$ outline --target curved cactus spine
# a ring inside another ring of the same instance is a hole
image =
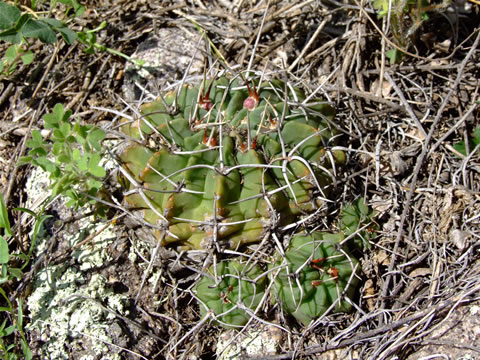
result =
[[[185,86],[178,92],[170,92],[162,99],[142,106],[140,118],[132,123],[124,122],[121,129],[126,135],[139,141],[130,146],[120,157],[126,169],[142,188],[132,183],[126,201],[132,206],[144,209],[146,221],[168,230],[166,236],[157,235],[166,244],[177,242],[184,248],[206,249],[216,242],[230,249],[259,241],[276,225],[285,226],[318,211],[327,200],[333,177],[330,170],[335,165],[326,154],[326,145],[333,143],[334,131],[327,125],[334,115],[334,109],[325,103],[307,107],[300,103],[306,98],[299,89],[288,87],[281,81],[275,80],[263,82],[251,81],[242,86],[239,81],[221,77],[213,81],[205,81],[197,87]],[[342,161],[342,153],[332,154],[336,161]]]
[[[293,236],[284,257],[278,255],[276,260],[272,267],[274,293],[285,311],[293,316],[304,325],[308,325],[313,320],[328,312],[349,312],[353,306],[347,299],[352,299],[358,282],[358,276],[360,269],[358,261],[339,245],[344,238],[344,234],[336,233],[314,232],[310,234],[298,234]]]

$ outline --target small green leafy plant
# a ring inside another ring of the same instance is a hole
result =
[[[52,113],[47,114],[43,117],[45,129],[52,129],[50,141],[44,140],[39,130],[32,131],[32,139],[26,142],[30,149],[27,156],[23,157],[19,160],[19,165],[30,164],[37,166],[50,173],[52,196],[63,195],[69,198],[67,206],[81,207],[88,203],[95,203],[91,198],[95,196],[102,186],[102,180],[106,173],[105,169],[100,164],[102,157],[102,142],[105,137],[105,132],[100,128],[90,125],[82,125],[77,122],[72,125],[70,120],[71,110],[65,111],[63,105],[57,104],[54,108]]]
[[[23,276],[22,270],[28,263],[31,255],[23,254],[10,254],[8,243],[8,239],[12,237],[12,231],[7,210],[1,195],[0,196],[0,229],[3,233],[0,237],[0,264],[1,268],[0,277],[0,317],[4,320],[0,322],[0,358],[9,360],[20,359],[32,359],[32,353],[28,345],[23,327],[23,304],[21,298],[17,299],[16,307],[12,304],[4,287],[7,283],[15,280],[21,280]],[[15,257],[25,261],[22,268],[9,267],[8,263]],[[38,233],[38,227],[34,232],[34,238]],[[13,323],[11,325],[8,319],[12,319]],[[36,223],[40,226],[42,221]],[[32,237],[32,244],[35,242]],[[19,355],[21,349],[22,356]],[[18,345],[17,341],[21,342]]]
[[[51,18],[39,18],[34,11],[23,13],[16,7],[0,1],[0,39],[13,44],[7,50],[0,62],[0,74],[7,75],[11,75],[15,70],[17,65],[20,61],[24,64],[30,64],[34,58],[33,52],[29,50],[33,40],[37,39],[46,44],[56,43],[57,39],[57,33],[61,35],[67,44],[70,44],[77,39],[77,33],[69,28],[64,22]],[[58,1],[75,8],[75,14],[80,15],[84,9],[74,0],[60,0]]]
[[[102,22],[97,28],[92,30],[88,29],[77,32],[69,28],[67,23],[54,18],[44,17],[40,17],[34,10],[38,4],[34,1],[32,4],[32,9],[28,12],[21,12],[17,7],[0,1],[0,40],[13,44],[7,50],[0,61],[0,75],[8,76],[13,74],[20,61],[27,66],[34,60],[34,53],[29,50],[34,40],[39,40],[45,44],[51,44],[57,42],[59,33],[64,40],[69,45],[78,40],[86,46],[85,52],[92,54],[97,50],[102,51],[106,51],[124,58],[129,61],[134,62],[138,67],[144,64],[142,61],[133,59],[127,55],[98,43],[96,33],[106,27],[106,21]],[[57,0],[50,3],[51,8],[55,7],[57,2],[66,5],[65,18],[71,18],[82,15],[86,9],[75,0]]]
[[[201,302],[200,309],[202,317],[206,316],[209,310],[214,313],[215,323],[227,328],[241,327],[247,323],[250,317],[249,311],[254,312],[264,296],[266,276],[262,274],[262,270],[256,265],[246,265],[232,259],[231,261],[223,261],[209,268],[207,276],[202,277],[196,287],[196,293]],[[245,309],[249,309],[248,313]]]

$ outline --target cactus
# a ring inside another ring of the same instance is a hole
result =
[[[249,308],[253,313],[260,303],[264,295],[266,276],[262,275],[262,271],[257,265],[245,265],[233,260],[229,261],[222,261],[215,266],[211,266],[208,271],[208,275],[201,278],[196,287],[197,296],[203,304],[200,305],[200,309],[202,318],[206,316],[208,310],[213,311],[216,323],[227,328],[233,328],[245,325],[250,317],[249,313],[241,307]]]
[[[366,249],[370,248],[370,240],[376,235],[375,231],[378,227],[376,223],[369,225],[375,215],[375,212],[367,206],[363,197],[357,199],[352,203],[344,207],[340,222],[340,228],[346,237],[353,236],[353,238],[349,241],[352,247],[361,249],[366,248]],[[358,230],[366,225],[368,227],[364,230],[360,231]],[[355,236],[352,235],[356,232]]]
[[[327,151],[328,146],[335,144],[335,132],[328,126],[334,115],[334,109],[326,103],[304,104],[305,96],[299,89],[291,87],[279,80],[242,82],[238,78],[231,80],[221,77],[213,81],[205,81],[197,86],[184,86],[177,91],[168,93],[157,101],[145,104],[141,108],[141,117],[131,122],[124,120],[121,130],[133,143],[119,156],[123,163],[123,177],[129,189],[126,201],[133,208],[142,209],[145,220],[157,227],[157,235],[164,245],[178,243],[182,249],[209,249],[216,243],[226,248],[236,249],[243,245],[258,242],[268,234],[271,229],[307,221],[309,215],[318,213],[326,201],[332,183],[335,164],[345,161],[342,151]]]
[[[349,254],[347,250],[341,247],[340,243],[345,236],[341,233],[314,232],[310,234],[300,234],[294,235],[284,256],[278,254],[275,262],[271,268],[274,285],[273,287],[275,296],[280,302],[284,310],[306,326],[314,319],[329,311],[333,313],[351,311],[352,305],[346,298],[352,299],[358,282],[359,265],[357,260]]]

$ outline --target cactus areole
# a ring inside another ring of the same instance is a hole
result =
[[[134,121],[123,120],[121,130],[132,142],[120,156],[123,163],[123,176],[128,187],[126,201],[133,208],[142,209],[145,220],[155,226],[158,237],[165,245],[173,243],[184,249],[209,249],[215,244],[232,249],[262,240],[271,230],[306,221],[321,210],[332,185],[335,164],[344,161],[344,152],[328,150],[334,144],[335,133],[328,124],[334,118],[334,109],[324,102],[307,102],[303,92],[278,80],[264,81],[259,85],[258,80],[245,81],[221,77],[213,81],[205,81],[197,86],[185,86],[141,107],[139,117]]]

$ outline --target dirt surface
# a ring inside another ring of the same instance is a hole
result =
[[[480,6],[476,0],[436,4],[425,21],[401,44],[394,38],[386,18],[378,18],[370,2],[269,1],[227,1],[98,1],[84,2],[87,11],[70,25],[74,29],[94,28],[105,20],[108,26],[97,34],[99,43],[137,59],[148,49],[157,49],[143,74],[121,57],[107,52],[85,53],[82,44],[35,45],[36,58],[32,65],[21,66],[12,76],[0,78],[0,181],[9,209],[26,206],[25,184],[32,168],[14,166],[18,158],[27,151],[25,144],[31,129],[42,129],[42,116],[60,102],[73,111],[75,120],[108,128],[118,117],[114,111],[129,114],[140,97],[155,96],[182,78],[187,70],[190,77],[198,77],[221,57],[228,66],[274,72],[331,101],[337,109],[336,122],[347,157],[337,184],[335,207],[320,227],[332,225],[342,204],[363,195],[377,213],[375,220],[381,229],[361,258],[362,282],[354,313],[326,316],[311,329],[275,314],[268,301],[263,309],[268,323],[282,325],[276,353],[246,355],[242,358],[285,359],[296,358],[341,359],[480,359],[480,321],[477,301],[480,295],[480,180],[480,156],[471,135],[480,124],[480,35],[479,28]],[[93,338],[72,332],[63,346],[70,359],[109,359],[112,353],[122,359],[208,359],[217,357],[217,340],[225,336],[220,328],[200,321],[199,309],[190,293],[196,277],[189,267],[203,260],[197,253],[179,254],[170,249],[158,249],[148,230],[124,216],[109,228],[116,234],[105,249],[108,260],[83,272],[85,284],[97,273],[103,277],[110,292],[125,297],[121,314],[117,312],[106,320],[109,339],[101,353],[91,352]],[[67,238],[80,231],[74,220],[83,216],[58,204],[46,209],[50,215],[48,253],[33,261],[22,282],[7,284],[8,295],[28,299],[37,275],[49,265],[63,265],[80,270],[81,263]],[[49,337],[37,329],[26,333],[36,359],[50,358],[42,347]],[[10,245],[25,251],[31,224],[18,216],[14,218],[19,241]],[[391,65],[385,54],[395,41],[410,52],[397,63]],[[413,30],[419,18],[412,12],[404,14],[403,31]],[[454,146],[464,140],[467,154],[460,154]],[[97,298],[96,303],[107,312],[111,305]],[[269,327],[254,321],[249,329]],[[0,42],[0,54],[6,46]]]

